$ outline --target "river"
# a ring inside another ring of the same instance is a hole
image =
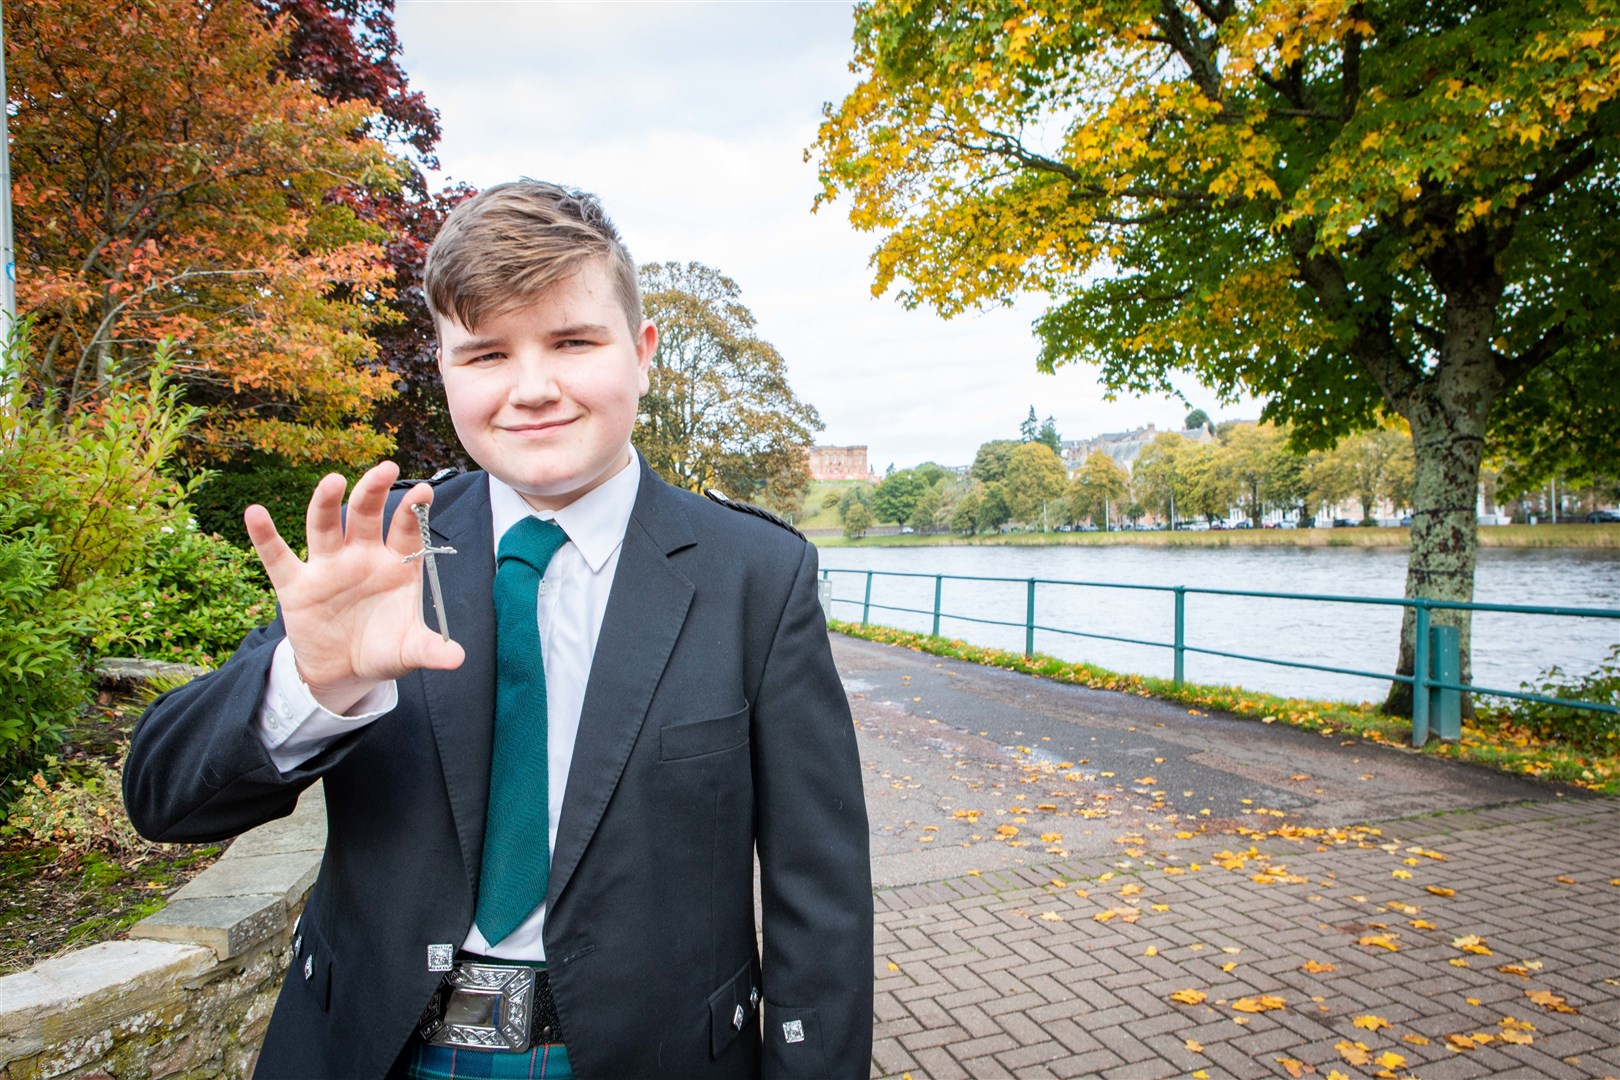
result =
[[[1036,625],[1169,643],[1174,635],[1173,596],[1167,593],[1043,584],[1055,580],[1398,598],[1403,592],[1407,552],[1390,548],[1244,548],[1078,547],[1001,547],[832,548],[821,551],[822,568],[1043,580],[1037,588]],[[1190,646],[1375,672],[1393,670],[1398,644],[1400,607],[1187,594],[1186,643]],[[1620,620],[1475,613],[1473,646],[1474,684],[1513,690],[1552,666],[1580,675],[1592,671],[1620,638]],[[1614,550],[1489,548],[1480,550],[1475,593],[1477,602],[1620,610],[1620,553]],[[1193,682],[1232,684],[1283,695],[1354,701],[1382,699],[1389,685],[1384,681],[1187,653],[1184,674]],[[944,582],[942,612],[1017,623],[1015,627],[991,626],[945,617],[940,633],[979,644],[1022,651],[1027,585],[1019,582]],[[1169,677],[1173,671],[1170,649],[1089,639],[1037,630],[1035,650],[1069,660],[1093,662],[1113,670]],[[924,632],[931,629],[934,580],[876,577],[872,603],[926,610],[926,615],[873,610],[871,621]],[[858,622],[865,575],[833,573],[834,617]]]

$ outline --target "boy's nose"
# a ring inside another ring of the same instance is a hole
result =
[[[519,363],[511,394],[512,400],[518,403],[529,405],[544,404],[560,395],[552,366],[539,358],[525,358]]]

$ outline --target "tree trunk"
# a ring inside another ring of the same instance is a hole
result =
[[[1439,363],[1404,399],[1402,412],[1411,427],[1415,456],[1413,520],[1405,597],[1460,602],[1472,602],[1477,551],[1477,496],[1488,414],[1500,388],[1501,376],[1494,363],[1488,339],[1493,319],[1489,304],[1448,304],[1447,331]],[[1431,614],[1431,625],[1453,625],[1459,627],[1462,682],[1468,682],[1471,674],[1470,612],[1440,609]],[[1411,676],[1415,665],[1415,609],[1407,608],[1403,616],[1397,673]],[[1413,693],[1410,684],[1395,682],[1382,708],[1391,715],[1411,716]],[[1472,716],[1470,698],[1463,696],[1464,716]]]

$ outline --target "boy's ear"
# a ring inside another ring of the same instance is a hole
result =
[[[654,322],[644,319],[636,335],[636,346],[640,388],[638,396],[644,396],[650,389],[650,367],[652,359],[656,352],[658,340],[658,332]]]

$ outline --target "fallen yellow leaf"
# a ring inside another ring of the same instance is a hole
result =
[[[1372,1059],[1369,1047],[1360,1042],[1352,1043],[1346,1040],[1342,1040],[1334,1046],[1337,1051],[1347,1064],[1359,1066],[1371,1063]]]
[[[1203,1053],[1204,1047],[1193,1038],[1189,1038],[1184,1041],[1184,1048],[1193,1053]]]
[[[1240,1012],[1255,1013],[1286,1008],[1286,999],[1276,995],[1262,995],[1260,996],[1239,998],[1231,1003],[1232,1008]]]
[[[1402,1036],[1402,1041],[1412,1045],[1421,1046],[1430,1045],[1431,1040],[1425,1036],[1415,1033],[1407,1033]]]
[[[1413,876],[1409,870],[1398,869],[1391,871],[1393,877],[1404,880],[1409,879]]]
[[[1478,1044],[1473,1040],[1467,1036],[1459,1034],[1448,1034],[1445,1038],[1446,1043],[1457,1050],[1465,1050],[1477,1048]]]
[[[1579,1010],[1568,1005],[1566,999],[1550,991],[1544,990],[1528,990],[1525,995],[1535,1004],[1554,1012],[1573,1014],[1578,1014]]]
[[[1374,1063],[1388,1070],[1394,1070],[1406,1064],[1406,1057],[1392,1051],[1386,1051],[1374,1059]]]
[[[1153,957],[1158,955],[1158,950],[1156,946],[1150,945],[1145,948],[1143,955],[1149,957]]]
[[[1047,843],[1059,843],[1062,839],[1062,834],[1053,832],[1054,833],[1042,833],[1041,838],[1042,842]]]
[[[1369,1014],[1355,1017],[1352,1024],[1357,1028],[1370,1031],[1374,1031],[1391,1026],[1387,1020],[1381,1017]]]
[[[899,966],[890,960],[887,964],[888,971],[895,972],[900,970]]]
[[[1000,825],[995,830],[998,835],[1005,836],[1012,836],[1017,835],[1019,831],[1016,826],[1008,825]]]
[[[1170,1000],[1187,1005],[1196,1005],[1206,1001],[1207,993],[1194,989],[1183,989],[1170,994]]]
[[[1466,935],[1455,938],[1452,943],[1454,947],[1473,954],[1484,955],[1493,955],[1492,951],[1481,937],[1477,935]]]
[[[1413,928],[1422,930],[1433,929],[1438,929],[1437,925],[1425,919],[1415,919],[1410,921],[1410,924]]]
[[[1119,895],[1123,897],[1133,896],[1139,894],[1143,891],[1143,886],[1137,883],[1127,883],[1121,887]]]
[[[1399,951],[1399,947],[1393,940],[1394,934],[1369,934],[1363,936],[1359,939],[1358,944],[1383,948],[1389,951]]]
[[[1434,895],[1442,897],[1455,897],[1456,891],[1450,888],[1439,886],[1430,885],[1425,887],[1426,891]]]
[[[1303,1062],[1299,1060],[1286,1057],[1277,1057],[1273,1059],[1283,1066],[1292,1078],[1303,1078],[1305,1066]]]
[[[1048,911],[1042,913],[1039,917],[1042,921],[1055,922],[1062,922],[1066,921],[1063,916],[1055,911]]]
[[[1319,962],[1315,960],[1308,960],[1302,965],[1300,970],[1313,974],[1337,971],[1336,965]]]

